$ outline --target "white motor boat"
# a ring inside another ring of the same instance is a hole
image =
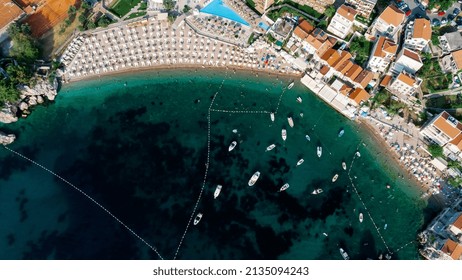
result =
[[[285,183],[280,189],[279,191],[281,192],[284,191],[289,188],[289,184],[287,183]]]
[[[294,81],[293,81],[288,85],[288,89],[291,89],[294,85]]]
[[[299,95],[297,98],[297,102],[300,103],[302,103],[302,99]]]
[[[286,129],[282,129],[281,134],[283,140],[286,141],[287,137],[287,134]]]
[[[341,254],[344,259],[344,260],[348,260],[350,259],[348,254],[341,248],[339,249]]]
[[[304,159],[300,159],[297,163],[297,166],[301,165],[304,161]]]
[[[311,193],[315,195],[322,193],[324,191],[322,189],[318,188],[319,189],[316,189]]]
[[[310,141],[311,140],[309,135],[307,134],[306,133],[305,137],[307,141]]]
[[[231,151],[236,147],[237,143],[236,141],[232,141],[230,145],[229,146],[228,152],[229,151]]]
[[[328,234],[324,232],[323,231],[323,235],[327,237],[328,237]]]
[[[317,156],[320,158],[322,155],[322,148],[323,147],[319,146],[317,148]]]
[[[219,195],[221,191],[222,187],[222,185],[217,185],[216,189],[214,193],[214,199],[216,199]]]
[[[260,172],[258,171],[254,173],[248,183],[249,186],[253,186],[256,182],[258,179],[260,175]]]
[[[196,225],[200,222],[203,215],[202,213],[198,213],[195,218],[194,221],[194,225]]]
[[[336,173],[332,179],[332,182],[335,182],[337,180],[339,175],[337,174]]]
[[[346,163],[344,162],[342,162],[342,167],[345,171],[347,168]]]
[[[239,131],[237,129],[233,129],[232,131],[233,133],[237,133]]]
[[[274,122],[275,118],[275,114],[274,113],[270,113],[270,117],[272,122]]]
[[[359,222],[362,223],[363,221],[363,215],[361,212],[359,215]]]
[[[290,127],[294,127],[294,123],[292,118],[290,117],[288,117],[288,123]]]
[[[268,151],[270,151],[276,147],[276,145],[274,144],[269,145],[266,149],[266,153]]]
[[[361,155],[359,151],[357,151],[356,154],[357,157],[361,157]]]

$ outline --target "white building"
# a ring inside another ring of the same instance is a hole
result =
[[[404,71],[411,74],[415,74],[423,65],[423,64],[419,55],[419,54],[404,47],[398,55],[392,67],[392,73],[396,74],[400,73]]]
[[[365,18],[369,18],[377,2],[377,0],[346,0],[345,4],[346,3],[354,7],[358,13],[359,14]]]
[[[371,35],[374,37],[380,36],[384,36],[392,39],[397,42],[398,33],[402,28],[402,26],[405,20],[405,14],[394,5],[392,4],[385,9],[375,21],[372,26]]]
[[[343,39],[352,31],[353,24],[357,13],[353,8],[345,5],[341,5],[338,9],[332,19],[327,29],[331,33]]]
[[[419,85],[416,79],[410,75],[404,72],[402,72],[392,81],[388,88],[392,93],[401,95],[402,96],[408,96],[414,94],[415,90]]]
[[[393,60],[395,56],[397,49],[397,45],[392,41],[384,37],[380,36],[377,41],[373,48],[367,67],[373,72],[384,72],[389,65]]]
[[[431,39],[432,28],[429,20],[422,18],[411,22],[407,24],[405,34],[405,38],[404,47],[416,51],[422,51],[428,44]]]
[[[428,124],[419,132],[425,138],[441,146],[443,146],[450,142],[454,145],[459,146],[460,144],[459,151],[462,146],[462,124],[449,114],[445,111],[444,111],[438,115]]]

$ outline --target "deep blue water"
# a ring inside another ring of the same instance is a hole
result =
[[[207,117],[212,98],[217,93],[210,117],[210,162],[205,185],[197,210],[205,214],[200,223],[189,228],[178,254],[178,259],[341,259],[338,248],[343,247],[353,259],[376,258],[390,250],[397,259],[418,259],[417,244],[413,241],[423,222],[423,211],[426,206],[410,183],[398,177],[399,172],[381,152],[377,143],[356,125],[329,108],[299,84],[283,94],[275,122],[271,122],[269,114],[245,113],[249,111],[275,111],[287,79],[244,73],[200,71],[164,71],[139,73],[65,85],[53,104],[36,107],[31,116],[14,124],[0,126],[1,130],[14,132],[19,138],[9,147],[55,172],[96,200],[157,250],[166,259],[173,258],[202,187],[207,157],[208,124]],[[58,178],[5,149],[0,149],[0,259],[158,259],[153,251],[89,199]],[[368,210],[362,204],[341,164],[345,160],[349,168],[358,146],[362,157],[355,159],[350,175]],[[257,169],[262,175],[253,188],[246,183]],[[224,185],[220,196],[214,201],[213,193],[217,184]],[[323,157],[316,157],[316,145],[323,145]],[[234,140],[239,143],[232,152],[228,152],[228,144]],[[281,128],[287,128],[287,142],[281,139]],[[288,127],[287,116],[293,116],[295,128]],[[291,187],[280,194],[279,189],[286,181]],[[274,142],[277,146],[273,151],[265,152],[266,147]],[[310,194],[317,187],[325,191],[318,195]],[[342,138],[336,137],[340,127],[346,131]],[[364,223],[358,221],[358,212],[365,214]],[[242,113],[226,113],[219,110],[247,111]],[[333,184],[330,179],[337,173],[340,178]],[[296,103],[296,96],[303,97],[303,104]],[[301,165],[295,166],[300,157],[306,161]],[[305,138],[305,134],[311,135],[310,143]],[[383,242],[370,217],[379,229]]]

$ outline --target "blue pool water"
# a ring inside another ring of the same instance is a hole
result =
[[[268,30],[270,27],[264,23],[262,22],[261,21],[258,25],[262,28],[266,30]]]
[[[229,19],[236,22],[240,23],[244,25],[249,26],[249,24],[236,13],[231,8],[224,4],[222,0],[213,0],[212,2],[202,9],[199,11],[201,12],[210,14],[218,16]]]

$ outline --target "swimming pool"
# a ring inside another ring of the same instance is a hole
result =
[[[270,27],[263,22],[259,22],[258,25],[259,26],[265,30],[268,30]]]
[[[249,23],[248,23],[243,19],[234,11],[231,8],[224,4],[222,0],[213,0],[213,1],[202,9],[199,11],[201,12],[210,14],[218,16],[229,19],[236,22],[240,23],[244,25],[249,26]]]

